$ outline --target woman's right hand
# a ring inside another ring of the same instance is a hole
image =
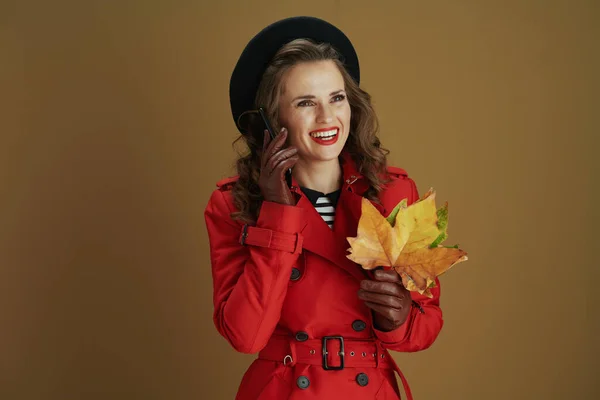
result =
[[[261,190],[264,200],[278,203],[286,205],[295,205],[296,201],[289,188],[286,181],[285,176],[286,171],[294,165],[298,160],[297,149],[293,147],[283,148],[287,137],[287,129],[282,128],[281,132],[271,141],[270,136],[267,130],[264,131],[264,136],[263,149],[261,161],[261,169],[258,184]]]

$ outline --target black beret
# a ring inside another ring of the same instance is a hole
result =
[[[269,25],[252,38],[243,51],[232,73],[229,90],[231,110],[234,121],[239,130],[237,122],[242,113],[255,109],[254,101],[263,73],[274,56],[281,47],[298,38],[310,39],[318,43],[329,43],[342,55],[345,68],[358,85],[360,81],[360,74],[358,58],[355,49],[346,35],[339,29],[327,21],[313,17],[301,16],[283,19]]]

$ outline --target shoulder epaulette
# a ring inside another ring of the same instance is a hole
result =
[[[231,177],[225,178],[217,182],[216,185],[220,190],[230,190],[235,183],[239,178],[239,176],[235,176]]]
[[[392,175],[395,175],[399,177],[401,176],[403,177],[407,177],[408,175],[406,171],[404,169],[396,167],[390,166],[388,166],[387,169],[388,173]]]

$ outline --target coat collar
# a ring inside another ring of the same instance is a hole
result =
[[[342,168],[342,192],[344,189],[361,196],[366,192],[369,187],[368,182],[356,168],[356,164],[349,153],[345,149],[339,157],[339,161]],[[299,186],[296,180],[292,177],[292,188],[296,193],[300,193]]]

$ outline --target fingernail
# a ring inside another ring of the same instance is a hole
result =
[[[280,131],[281,133],[282,131],[282,133],[287,131],[288,130],[284,127],[282,127]]]

